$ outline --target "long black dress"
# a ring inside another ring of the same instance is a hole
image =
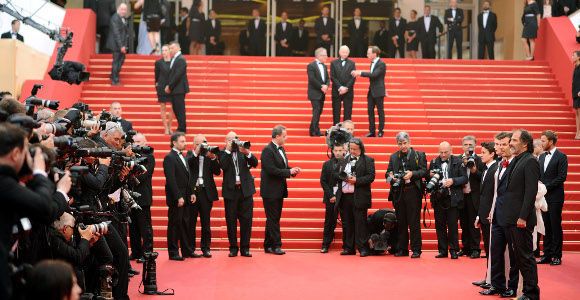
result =
[[[165,88],[168,83],[169,76],[170,70],[170,61],[166,61],[162,58],[155,62],[155,76],[156,90],[158,97],[158,102],[162,103],[166,103],[172,101],[168,94],[165,93]]]
[[[536,16],[540,14],[540,10],[538,5],[535,1],[534,3],[527,4],[524,9],[522,17],[522,22],[524,26],[522,34],[522,38],[534,39],[537,38],[538,24]]]
[[[408,36],[412,36],[415,35],[415,38],[409,43],[407,43],[407,51],[418,51],[419,41],[416,35],[417,33],[417,21],[411,21],[407,23],[406,31],[407,31]]]
[[[205,15],[197,10],[197,8],[192,6],[189,16],[190,20],[189,36],[190,40],[199,43],[204,43]]]

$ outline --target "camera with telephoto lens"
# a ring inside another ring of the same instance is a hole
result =
[[[54,147],[56,148],[57,152],[57,154],[61,155],[66,154],[73,154],[73,156],[75,152],[78,148],[78,142],[84,138],[77,137],[73,137],[68,135],[63,135],[65,136],[58,136],[53,138]]]
[[[134,192],[126,188],[122,188],[121,193],[122,191],[122,196],[124,201],[130,209],[133,209],[142,210],[141,206],[135,201],[135,198],[141,197],[141,193]]]
[[[238,139],[234,139],[231,143],[232,152],[236,152],[239,151],[240,148],[244,148],[249,150],[251,146],[251,142],[249,141],[241,141]]]
[[[426,186],[426,190],[428,193],[432,193],[441,189],[442,187],[443,171],[440,169],[434,169],[430,171],[434,174],[429,181]]]
[[[395,173],[392,178],[391,183],[391,187],[392,189],[396,189],[400,188],[401,184],[401,180],[405,177],[406,173],[404,171],[400,171],[402,172]]]
[[[347,143],[352,137],[352,136],[346,129],[342,127],[342,123],[338,123],[337,125],[331,127],[326,133],[326,142],[328,146],[328,147],[332,149],[335,145],[343,145]]]
[[[154,148],[153,148],[149,146],[145,146],[134,145],[131,149],[133,153],[135,153],[143,155],[148,155],[153,153]]]
[[[38,92],[43,86],[42,84],[34,84],[33,89],[32,87],[31,95],[25,99],[26,115],[31,117],[35,117],[35,107],[40,106],[48,108],[53,110],[57,110],[59,106],[59,101],[41,99],[36,96]]]
[[[466,153],[465,152],[464,157],[467,157],[467,160],[466,167],[470,169],[474,167],[475,165],[475,157],[474,150],[471,146]]]
[[[99,120],[105,121],[108,122],[119,122],[120,120],[121,119],[117,117],[112,115],[112,114],[104,109],[101,112],[101,114]]]
[[[344,165],[343,171],[341,171],[338,175],[339,179],[342,181],[347,181],[347,180],[349,176],[356,177],[355,164],[356,166],[357,158],[350,156],[349,159],[343,159],[342,162]],[[346,164],[350,164],[351,168],[351,172],[349,173],[345,171],[346,169]]]
[[[87,230],[85,229],[89,228],[93,234],[98,233],[102,235],[107,233],[109,228],[109,226],[111,223],[111,221],[104,221],[99,223],[86,225],[82,223],[77,224],[82,230]]]
[[[200,146],[200,156],[204,156],[209,152],[219,156],[220,150],[218,146],[210,146],[210,145],[206,143],[202,143]]]
[[[138,133],[134,130],[128,130],[123,137],[124,140],[128,143],[134,143],[133,137]]]

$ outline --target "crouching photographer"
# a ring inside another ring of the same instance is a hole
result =
[[[383,254],[387,251],[392,254],[397,253],[397,223],[396,212],[391,209],[380,209],[367,217],[367,226],[370,234],[369,243],[370,253],[373,255],[379,255]]]

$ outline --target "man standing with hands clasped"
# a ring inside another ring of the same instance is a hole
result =
[[[309,131],[310,136],[322,136],[324,135],[320,132],[319,123],[323,108],[326,94],[330,81],[327,69],[325,63],[327,59],[327,50],[323,48],[319,48],[315,50],[315,60],[307,65],[308,85],[308,99],[310,100],[312,107],[312,118]]]
[[[351,72],[356,69],[355,62],[349,59],[350,49],[345,44],[339,48],[339,58],[331,62],[332,96],[333,126],[340,122],[340,118],[342,102],[344,102],[344,117],[342,121],[351,120],[353,101],[355,78],[351,76]]]
[[[170,43],[169,47],[172,58],[170,64],[170,70],[168,84],[165,88],[165,92],[170,95],[173,110],[178,122],[178,126],[177,131],[185,133],[186,131],[185,95],[190,92],[187,75],[187,63],[185,59],[181,54],[181,49],[179,43],[174,41]]]
[[[374,109],[377,108],[379,119],[378,137],[383,137],[384,124],[385,120],[384,111],[385,84],[384,80],[386,72],[386,65],[379,57],[381,50],[376,46],[370,46],[367,51],[367,56],[371,62],[370,72],[360,71],[352,71],[351,74],[354,77],[360,76],[369,78],[370,83],[367,98],[369,125],[369,132],[365,137],[375,137],[375,124]]]

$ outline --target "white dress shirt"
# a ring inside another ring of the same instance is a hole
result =
[[[327,25],[328,17],[323,17],[322,20],[323,18],[323,23],[325,27]]]
[[[286,157],[283,152],[280,148],[280,146],[275,143],[277,142],[272,141],[272,143],[276,146],[279,153],[283,159],[286,167],[288,166],[288,161],[287,163]]]
[[[356,29],[359,29],[361,23],[361,19],[359,18],[355,18],[354,21]]]
[[[317,66],[318,68],[323,82],[326,82],[324,69],[325,67],[325,65],[319,61],[317,60],[316,59]]]
[[[283,22],[281,23],[282,31],[286,31],[286,29],[287,23],[285,22]]]
[[[546,151],[546,153],[544,161],[543,170],[545,171],[551,160],[554,155],[555,151],[556,151],[556,147],[554,147],[554,148],[548,151]]]
[[[484,172],[482,176],[482,184],[485,179],[487,173],[490,167],[497,161],[493,160],[491,161],[490,162],[486,164],[487,168]]]
[[[379,59],[378,57],[374,59],[371,65],[370,72],[372,73],[374,68],[376,64]]]
[[[211,19],[211,24],[214,29],[216,26],[216,20],[215,19]]]
[[[424,24],[426,32],[428,32],[430,28],[431,18],[431,17],[429,14],[428,16],[424,16]]]
[[[259,18],[258,18],[254,20],[255,29],[258,29],[260,20]]]
[[[174,63],[176,58],[180,55],[181,55],[181,51],[178,51],[171,60],[170,65],[170,69],[171,69]]]
[[[189,171],[189,169],[187,163],[184,158],[181,151],[180,151],[175,148],[173,148],[173,152],[174,150],[178,155],[183,164],[188,171]]]
[[[453,9],[451,10],[452,14],[452,18],[455,19],[456,17],[456,9]]]
[[[487,27],[487,23],[489,16],[489,10],[483,12],[483,16],[482,21],[483,19],[483,28],[486,28]]]

